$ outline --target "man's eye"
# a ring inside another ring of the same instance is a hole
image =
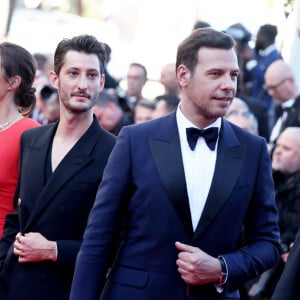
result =
[[[217,71],[213,71],[215,72],[211,72],[210,75],[214,76],[218,76],[219,74],[219,72]]]
[[[98,74],[96,73],[93,73],[89,74],[89,77],[93,78],[97,78],[98,76]]]

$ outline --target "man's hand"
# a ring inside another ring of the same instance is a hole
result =
[[[212,282],[213,283],[218,281],[221,271],[221,266],[219,260],[209,255],[198,248],[178,242],[175,243],[176,248],[180,251],[176,263],[178,267],[178,270],[181,275],[182,279],[188,284],[193,285],[201,285]]]
[[[31,232],[24,235],[20,233],[16,234],[16,239],[14,243],[14,254],[19,257],[19,262],[21,263],[34,262],[38,262],[48,260],[56,261],[57,257],[56,248],[56,242],[50,241],[43,236],[39,233],[35,232]]]
[[[285,253],[284,252],[281,256],[282,259],[284,263],[286,263],[288,258],[289,252]]]

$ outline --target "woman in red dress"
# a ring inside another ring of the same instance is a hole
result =
[[[34,58],[27,50],[20,46],[12,43],[5,42],[0,44],[0,238],[1,238],[5,221],[6,214],[13,210],[13,199],[18,176],[18,164],[20,144],[20,139],[21,135],[25,130],[39,126],[39,123],[30,118],[26,117],[31,113],[35,105],[35,95],[32,86],[35,76],[36,66]]]

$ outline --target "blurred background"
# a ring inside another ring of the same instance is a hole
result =
[[[175,56],[178,44],[190,33],[196,21],[206,21],[213,27],[220,30],[224,30],[234,23],[240,22],[251,32],[252,36],[250,43],[255,40],[255,35],[258,28],[267,22],[278,27],[277,43],[285,59],[292,64],[297,73],[300,68],[300,64],[297,52],[299,48],[299,30],[300,26],[299,15],[299,0],[226,0],[98,0],[0,0],[0,41],[6,40],[20,44],[33,53],[38,52],[51,54],[60,40],[65,37],[69,37],[83,33],[93,34],[100,40],[109,44],[112,50],[110,63],[108,67],[111,74],[119,79],[124,77],[131,62],[140,62],[147,67],[149,79],[156,81],[164,64],[175,61]]]

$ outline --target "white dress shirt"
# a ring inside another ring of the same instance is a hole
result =
[[[288,113],[289,112],[285,111],[283,113],[278,119],[272,129],[270,137],[270,142],[273,143],[275,142],[281,132],[282,127],[286,120]],[[295,101],[295,99],[291,99],[281,104],[282,108],[288,108],[292,107]]]
[[[191,127],[198,128],[186,118],[182,113],[179,104],[176,114],[178,128],[184,169],[187,189],[188,196],[193,228],[195,231],[204,208],[211,184],[214,173],[217,153],[217,143],[214,151],[210,150],[203,137],[199,137],[194,151],[191,150],[188,143],[186,133],[186,128]],[[218,127],[220,130],[221,122],[221,118],[218,118],[215,122],[207,127],[205,128],[214,127]],[[198,129],[204,129],[203,127]]]

